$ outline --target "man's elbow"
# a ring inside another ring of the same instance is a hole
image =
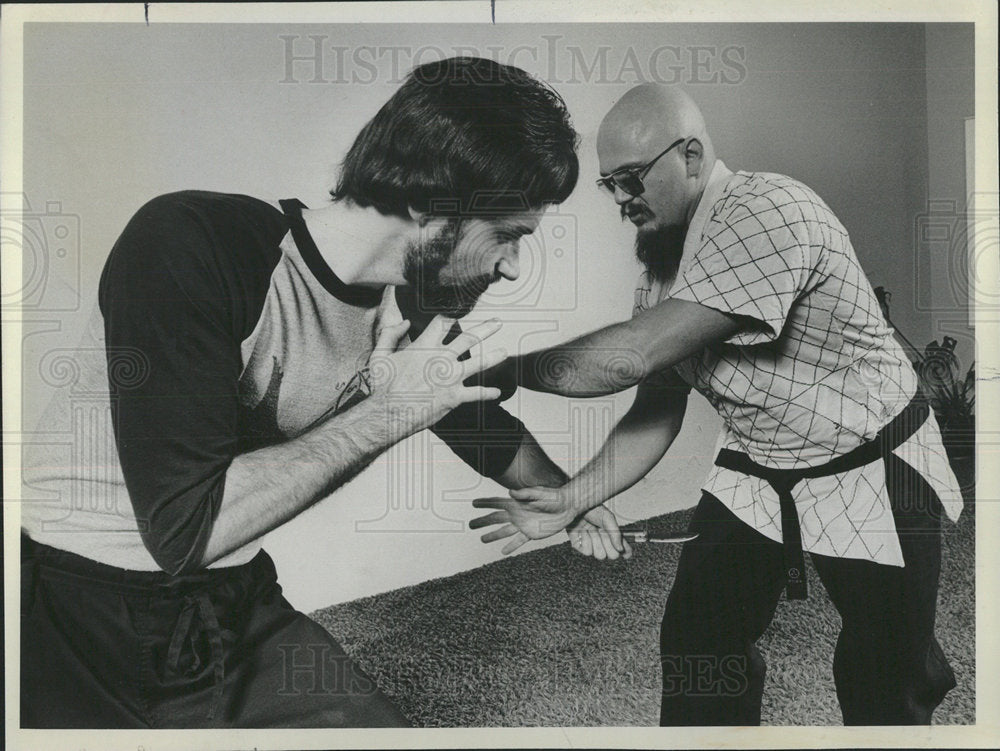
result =
[[[199,536],[188,534],[166,535],[152,529],[142,536],[146,548],[159,568],[172,576],[179,576],[196,572],[205,567],[204,556],[207,539],[207,534],[203,540]]]
[[[143,543],[158,567],[167,573],[176,576],[193,573],[206,567],[205,555],[215,516],[215,510],[222,492],[222,482],[211,487],[206,493],[198,493],[193,503],[190,495],[186,494],[160,506],[145,520],[140,520],[140,529]]]

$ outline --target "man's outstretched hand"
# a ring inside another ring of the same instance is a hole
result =
[[[473,507],[495,509],[490,513],[470,521],[470,528],[475,529],[495,525],[502,525],[480,537],[484,543],[510,538],[502,549],[502,554],[509,554],[531,539],[543,539],[566,529],[575,551],[600,559],[616,559],[622,556],[631,558],[631,548],[622,537],[614,514],[602,505],[582,513],[558,488],[532,487],[512,490],[509,498],[481,498],[473,501]]]

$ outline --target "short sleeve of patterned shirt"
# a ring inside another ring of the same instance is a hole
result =
[[[746,453],[753,461],[775,468],[790,469],[822,464],[873,439],[881,428],[905,407],[917,389],[917,376],[895,340],[841,223],[821,198],[804,184],[782,175],[727,171],[719,162],[704,195],[690,227],[678,275],[667,292],[649,284],[652,301],[668,297],[695,302],[744,319],[747,325],[734,337],[674,366],[678,374],[711,402],[726,424],[718,446]],[[795,492],[806,551],[902,565],[880,461],[849,473],[799,482]],[[717,466],[704,486],[743,520],[774,540],[781,540],[779,502],[770,484]],[[961,503],[956,482],[944,454],[934,416],[896,452],[929,478],[950,516],[956,519]]]
[[[662,298],[664,291],[661,283],[656,280],[647,272],[643,272],[640,276],[636,287],[632,312],[633,318],[654,305]],[[691,392],[691,386],[681,378],[674,367],[669,367],[651,374],[644,379],[643,383],[659,390],[668,390],[678,395],[686,397]]]

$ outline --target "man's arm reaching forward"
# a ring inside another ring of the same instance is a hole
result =
[[[747,319],[730,315],[700,304],[683,300],[667,299],[628,320],[605,327],[557,346],[508,359],[497,370],[513,372],[519,385],[532,390],[581,397],[596,396],[619,392],[637,384],[647,377],[702,351],[706,346],[725,341],[746,327]]]
[[[623,541],[613,514],[602,506],[603,502],[632,486],[648,473],[663,456],[680,430],[687,402],[687,388],[674,374],[670,373],[663,378],[658,374],[640,385],[633,405],[616,426],[599,452],[574,478],[560,488],[534,487],[512,490],[509,498],[488,498],[475,500],[473,506],[495,510],[472,521],[471,528],[502,525],[482,536],[485,543],[510,537],[503,549],[503,553],[511,553],[529,539],[541,539],[569,527],[571,537],[579,543],[579,551],[600,558],[606,557],[617,558],[619,552],[628,555],[628,546]],[[581,527],[573,521],[582,518],[590,525]]]

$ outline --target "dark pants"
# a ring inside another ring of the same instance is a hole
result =
[[[841,628],[832,669],[845,725],[930,724],[932,711],[955,684],[955,677],[933,634],[941,553],[940,524],[941,506],[928,484],[904,462],[891,454],[885,459],[887,488],[906,566],[888,566],[866,561],[811,555],[816,571],[842,618]],[[661,658],[664,677],[660,725],[759,725],[766,664],[755,645],[771,621],[785,583],[782,546],[751,529],[707,492],[697,507],[689,529],[700,537],[684,545],[661,627]],[[807,602],[793,602],[793,607],[809,607]]]
[[[22,535],[21,726],[38,728],[335,727],[407,726],[406,720],[322,627],[290,606],[281,593],[270,556],[262,552],[246,565],[176,577],[159,572],[133,572],[112,567],[33,542]]]

